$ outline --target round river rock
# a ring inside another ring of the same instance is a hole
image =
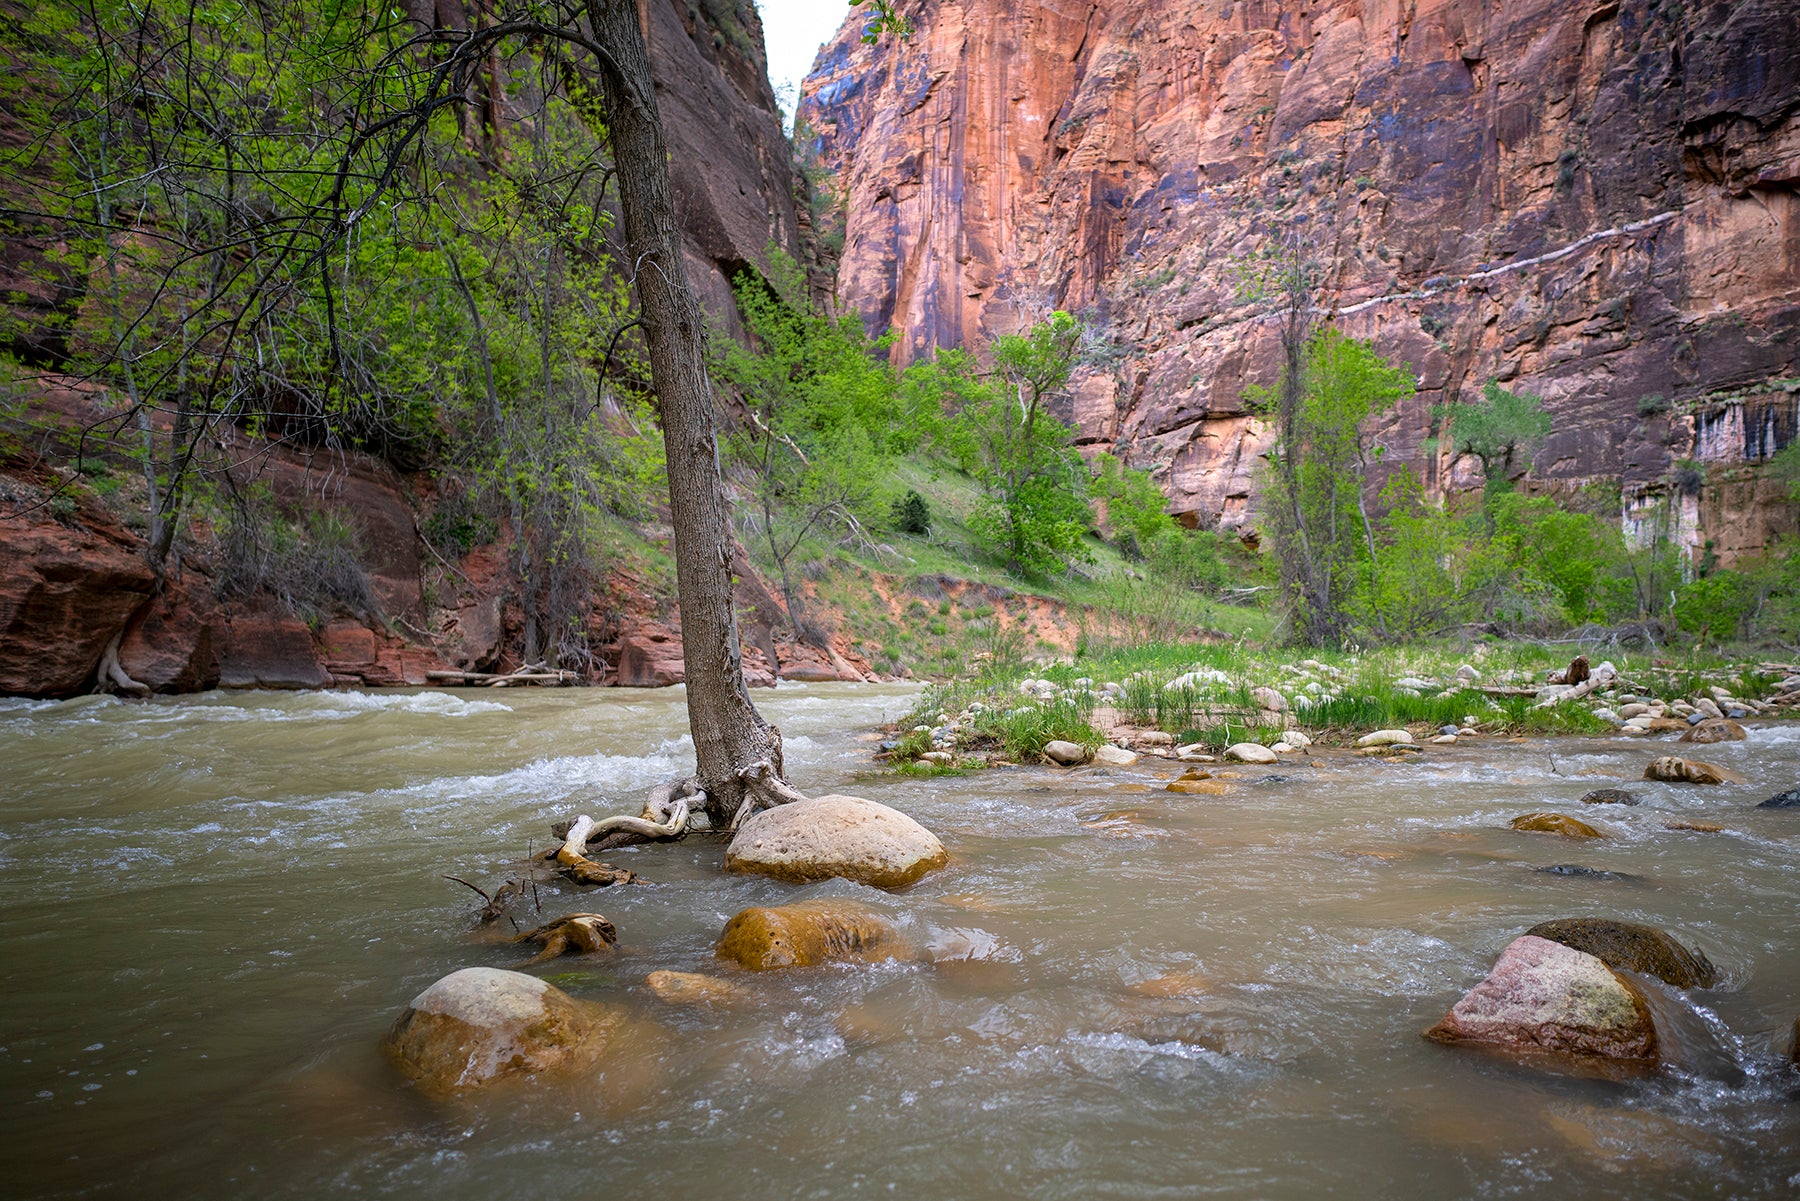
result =
[[[716,957],[755,970],[811,966],[830,961],[855,961],[872,962],[912,956],[914,949],[881,913],[855,902],[823,898],[777,907],[750,907],[731,918],[714,949]]]
[[[726,866],[729,870],[755,872],[798,884],[837,877],[885,889],[902,888],[949,861],[941,842],[911,817],[885,805],[848,795],[828,795],[764,809],[745,821],[727,849]]]
[[[1712,987],[1718,980],[1718,971],[1703,953],[1686,948],[1662,931],[1649,926],[1600,918],[1567,918],[1542,922],[1525,932],[1529,935],[1553,941],[1599,958],[1611,968],[1653,975],[1677,988]]]
[[[479,966],[447,974],[418,995],[396,1021],[383,1040],[383,1049],[401,1071],[429,1093],[448,1094],[512,1075],[560,1070],[592,1062],[602,1051],[616,1022],[605,1008],[578,1000],[532,975]]]

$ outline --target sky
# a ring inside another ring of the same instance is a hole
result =
[[[756,0],[763,24],[768,55],[768,74],[786,115],[791,117],[792,105],[821,45],[830,39],[852,10],[846,0]],[[784,85],[792,85],[784,93]]]

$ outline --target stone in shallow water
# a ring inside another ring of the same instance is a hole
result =
[[[1278,761],[1275,752],[1269,748],[1255,743],[1243,742],[1227,747],[1222,756],[1227,760],[1256,764],[1272,763]]]
[[[1059,765],[1072,766],[1086,762],[1088,754],[1085,748],[1078,744],[1063,740],[1051,740],[1042,747],[1044,755]]]
[[[839,877],[880,888],[900,888],[947,862],[948,856],[939,840],[911,817],[887,806],[852,796],[829,795],[761,810],[746,820],[726,850],[727,870],[754,872],[793,882],[809,882]]]
[[[1547,939],[1595,956],[1614,969],[1634,971],[1657,977],[1677,988],[1710,987],[1718,980],[1717,970],[1702,953],[1688,949],[1662,931],[1653,927],[1601,918],[1567,918],[1540,923],[1526,932],[1530,936]]]
[[[1548,833],[1577,838],[1603,838],[1607,836],[1587,823],[1566,815],[1553,813],[1534,813],[1519,816],[1511,821],[1510,827],[1518,831]]]
[[[1632,806],[1639,804],[1638,798],[1627,790],[1612,788],[1594,789],[1580,797],[1580,804],[1614,804]]]
[[[1729,741],[1743,741],[1748,737],[1745,729],[1735,721],[1727,719],[1709,719],[1694,725],[1683,733],[1679,741],[1689,743],[1708,744]]]
[[[602,1051],[618,1019],[603,1007],[579,1001],[541,980],[523,973],[482,967],[462,969],[442,978],[415,997],[384,1038],[383,1049],[404,1073],[429,1092],[443,1094],[475,1087],[506,1076],[568,1069],[591,1063]]]
[[[1133,752],[1110,744],[1105,744],[1096,749],[1093,756],[1093,763],[1114,766],[1132,766],[1138,761],[1139,756]]]
[[[1800,808],[1800,788],[1794,788],[1777,794],[1760,803],[1756,808],[1767,809]]]
[[[1575,864],[1558,864],[1535,869],[1538,873],[1560,876],[1615,881],[1624,881],[1636,879],[1628,874],[1593,868]]]
[[[830,961],[874,961],[911,957],[915,952],[888,919],[869,907],[843,900],[819,899],[777,907],[751,907],[731,918],[714,949],[716,957],[756,970],[811,966]]]
[[[1663,756],[1654,760],[1646,767],[1645,778],[1667,782],[1686,782],[1700,784],[1744,784],[1744,778],[1736,772],[1702,761],[1688,760],[1673,756]]]
[[[1540,937],[1525,935],[1507,945],[1488,976],[1467,993],[1424,1037],[1447,1043],[1472,1043],[1519,1051],[1548,1053],[1649,1065],[1657,1059],[1657,1037],[1647,1006],[1636,990],[1597,957]]]
[[[1413,742],[1411,734],[1403,729],[1385,729],[1371,732],[1360,737],[1357,742],[1357,747],[1376,747],[1409,744]]]
[[[720,977],[697,973],[668,970],[651,972],[646,978],[646,984],[658,999],[670,1004],[689,1006],[727,1006],[745,1002],[751,995],[733,982]]]

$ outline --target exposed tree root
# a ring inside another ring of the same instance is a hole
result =
[[[543,950],[529,962],[543,962],[569,953],[592,953],[611,949],[617,942],[616,929],[608,919],[598,913],[573,913],[516,936],[511,940],[516,943],[532,942],[542,944]]]
[[[149,696],[153,691],[150,687],[130,677],[120,662],[119,651],[124,631],[123,626],[108,642],[97,667],[97,678],[100,691],[109,684],[120,693],[135,696]]]
[[[782,779],[776,766],[767,760],[760,760],[743,769],[738,774],[745,787],[745,799],[727,828],[734,831],[756,810],[808,799]]]
[[[585,815],[580,815],[569,830],[563,845],[555,854],[559,874],[574,883],[601,887],[634,881],[635,876],[632,872],[615,868],[588,858],[583,852],[590,833],[596,823]]]

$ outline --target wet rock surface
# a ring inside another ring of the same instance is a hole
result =
[[[1800,788],[1795,788],[1778,793],[1757,805],[1757,809],[1783,809],[1800,808]]]
[[[1515,818],[1510,822],[1511,829],[1527,832],[1555,834],[1566,837],[1597,839],[1607,837],[1604,833],[1587,823],[1567,815],[1552,813],[1532,813]]]
[[[828,962],[851,961],[872,962],[913,956],[916,952],[889,919],[870,907],[844,900],[816,899],[779,907],[754,907],[741,911],[728,922],[715,948],[715,957],[755,970],[814,966]]]
[[[1468,992],[1425,1036],[1444,1043],[1470,1043],[1523,1052],[1559,1054],[1648,1065],[1656,1061],[1657,1038],[1647,1005],[1636,990],[1597,957],[1540,937],[1525,934],[1507,946],[1485,979]]]
[[[601,1007],[575,999],[546,982],[523,973],[476,966],[446,975],[414,998],[383,1039],[383,1050],[402,1072],[423,1089],[436,1095],[482,1086],[507,1076],[569,1070],[591,1062],[602,1053],[615,1019]]]
[[[1734,771],[1709,763],[1665,755],[1654,760],[1646,767],[1644,778],[1666,782],[1687,783],[1710,785],[1744,783],[1743,777]]]
[[[726,866],[729,870],[753,872],[797,883],[839,877],[879,888],[901,888],[949,861],[941,841],[912,818],[893,808],[861,798],[834,794],[777,806],[757,812],[744,822],[727,848]]]
[[[1589,791],[1580,798],[1580,803],[1592,805],[1599,804],[1611,804],[1633,806],[1639,804],[1638,798],[1626,790],[1614,788],[1602,788]]]
[[[1708,744],[1731,741],[1744,741],[1748,737],[1745,728],[1729,718],[1713,718],[1691,726],[1678,740],[1685,743]]]
[[[1718,981],[1718,971],[1704,954],[1681,945],[1663,931],[1648,926],[1599,918],[1570,918],[1542,922],[1527,931],[1528,935],[1549,940],[1598,957],[1610,967],[1652,975],[1677,988],[1709,988]]]

